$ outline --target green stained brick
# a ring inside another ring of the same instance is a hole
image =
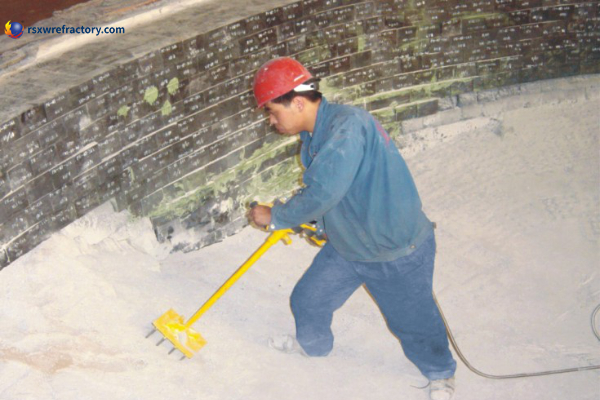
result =
[[[126,105],[122,105],[117,112],[117,114],[118,116],[127,117],[128,113],[130,109],[130,107]]]
[[[161,114],[164,116],[170,115],[172,112],[173,108],[169,100],[166,100],[161,109]]]
[[[328,46],[318,46],[320,47],[315,47],[300,53],[294,57],[303,64],[308,66],[316,64],[320,62],[328,59],[332,57],[331,51]]]
[[[417,105],[415,104],[407,104],[409,105],[405,105],[397,107],[394,110],[396,114],[396,119],[398,122],[414,118],[416,118],[418,114],[417,109]]]
[[[242,191],[234,201],[242,201],[249,196],[258,195],[265,196],[269,195],[276,196],[281,193],[281,190],[298,186],[299,167],[297,163],[292,166],[291,164],[281,163],[269,169],[271,178],[265,180],[260,170],[264,163],[285,153],[290,151],[290,147],[297,144],[298,138],[275,141],[264,145],[250,154],[243,157],[242,161],[232,168],[218,175],[208,175],[204,168],[197,171],[176,182],[162,201],[150,213],[150,218],[170,219],[181,218],[195,211],[208,198],[221,198],[230,188],[238,185],[244,181],[246,176],[252,176],[251,181],[257,177],[262,177],[260,182],[256,181],[252,184],[246,184],[247,188]]]
[[[390,124],[396,124],[396,117],[395,110],[392,108],[383,109],[370,112],[382,125],[387,130]]]
[[[167,89],[169,94],[173,95],[179,88],[179,81],[177,77],[176,77],[172,79],[171,79],[167,85]]]
[[[154,87],[156,86],[152,86],[148,88],[147,88],[144,95],[144,101],[146,101],[149,105],[153,105],[156,101],[158,98],[159,93],[158,88]]]

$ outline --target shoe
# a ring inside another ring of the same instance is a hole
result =
[[[280,335],[276,337],[272,337],[268,339],[268,346],[274,349],[287,354],[293,354],[297,353],[302,355],[306,355],[294,336],[285,334],[287,335]]]
[[[455,381],[454,377],[446,379],[434,380],[430,381],[430,400],[448,400],[452,399],[454,393],[455,387]]]

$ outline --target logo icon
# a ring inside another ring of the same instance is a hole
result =
[[[5,34],[14,39],[16,39],[20,37],[23,33],[23,25],[18,22],[14,22],[8,21],[5,26]]]

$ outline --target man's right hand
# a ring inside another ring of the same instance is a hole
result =
[[[271,207],[262,205],[256,205],[250,209],[247,215],[251,223],[257,226],[262,228],[267,227],[271,222]]]

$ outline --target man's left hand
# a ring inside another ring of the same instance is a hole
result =
[[[249,210],[248,217],[252,223],[259,227],[267,227],[271,222],[271,208],[267,206],[261,205],[257,205]]]

